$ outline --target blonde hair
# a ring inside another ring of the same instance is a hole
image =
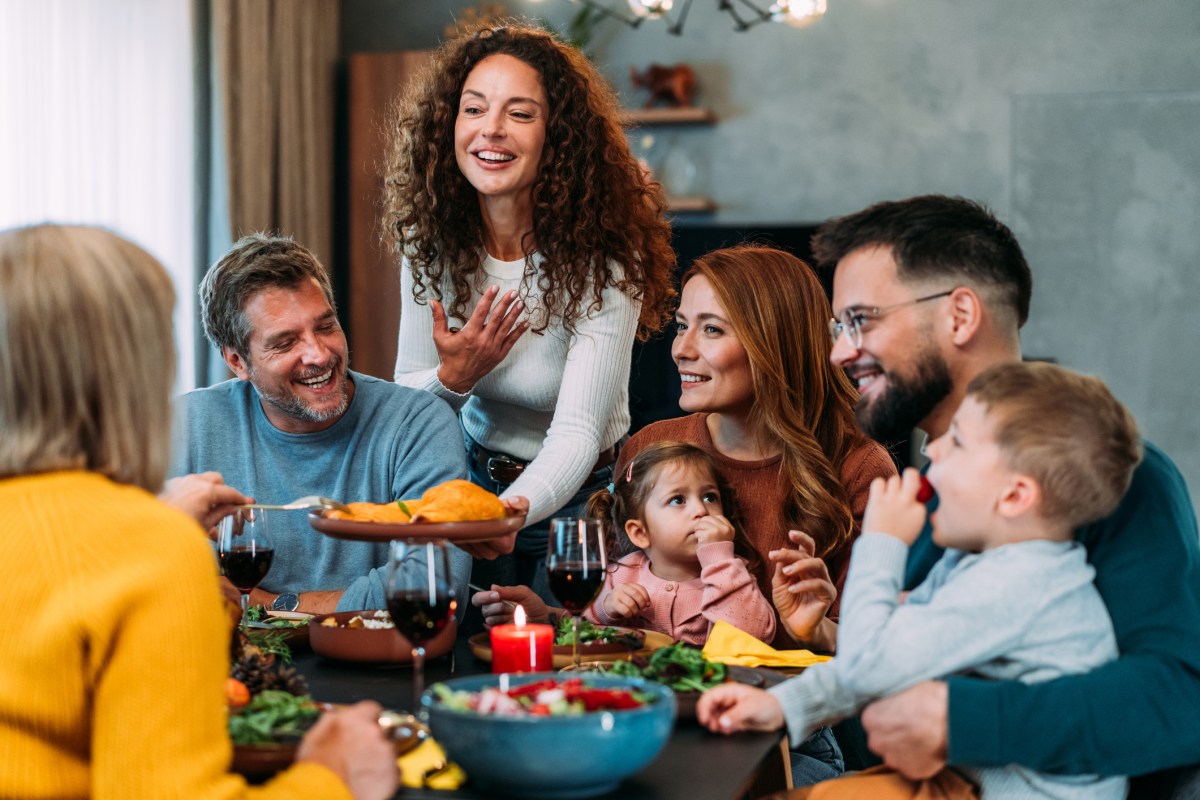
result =
[[[735,528],[734,546],[736,554],[746,561],[752,574],[756,573],[762,561],[742,532],[732,492],[721,476],[711,455],[695,445],[673,441],[660,441],[648,445],[634,456],[627,465],[624,473],[614,476],[611,488],[601,489],[591,495],[586,504],[586,515],[602,520],[608,545],[610,561],[614,563],[623,557],[640,549],[627,537],[625,523],[631,519],[643,519],[646,504],[664,468],[668,466],[691,466],[705,471],[716,485],[721,498],[724,515]]]
[[[996,365],[973,379],[966,392],[985,406],[994,426],[995,438],[1011,469],[1034,478],[1042,490],[1041,516],[1073,528],[1104,518],[1114,510],[1128,488],[1134,470],[1142,457],[1142,447],[1135,419],[1098,378],[1083,375],[1049,363],[1031,362]]]
[[[165,269],[144,250],[115,234],[98,228],[43,225],[0,232],[0,431],[0,477],[70,469],[87,470],[155,492],[162,486],[169,452],[171,387],[174,379],[175,359],[171,314],[176,295]]]

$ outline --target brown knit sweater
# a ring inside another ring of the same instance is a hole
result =
[[[696,445],[711,454],[723,479],[728,483],[736,499],[741,518],[741,528],[763,561],[757,576],[760,589],[767,598],[771,598],[770,571],[767,552],[790,544],[787,538],[788,527],[782,514],[780,467],[782,456],[752,461],[739,461],[721,455],[716,449],[706,425],[707,413],[696,413],[688,416],[661,421],[647,426],[631,437],[622,448],[614,475],[622,475],[630,459],[651,443],[662,441],[681,441]],[[896,474],[895,465],[885,448],[873,441],[849,453],[842,466],[841,475],[855,521],[854,538],[859,534],[871,482],[876,477]],[[830,608],[829,617],[836,621],[849,562],[852,540],[825,560],[839,592],[839,602]],[[782,624],[777,624],[776,646],[794,647]]]

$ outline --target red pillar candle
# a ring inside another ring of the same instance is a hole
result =
[[[553,667],[552,651],[554,636],[554,627],[543,624],[525,624],[525,612],[519,605],[514,612],[514,624],[493,626],[490,630],[493,673],[512,673],[550,671]]]

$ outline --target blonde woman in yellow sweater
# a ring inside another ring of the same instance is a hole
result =
[[[0,551],[0,598],[5,630],[0,642],[0,798],[386,798],[396,790],[395,760],[375,721],[380,708],[369,702],[323,717],[301,744],[298,764],[264,787],[252,789],[228,771],[232,751],[225,730],[224,687],[229,633],[211,550],[198,523],[154,498],[165,474],[174,363],[171,311],[175,297],[165,270],[139,247],[100,229],[43,226],[0,232]]]

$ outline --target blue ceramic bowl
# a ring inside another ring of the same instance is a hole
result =
[[[463,768],[474,787],[533,798],[579,798],[602,794],[616,788],[624,779],[638,773],[658,756],[672,731],[676,709],[674,691],[660,684],[636,677],[588,675],[587,684],[604,688],[634,688],[655,697],[654,701],[636,709],[594,712],[576,716],[544,717],[537,716],[505,717],[446,708],[427,690],[420,701],[428,714],[431,731],[450,759]],[[444,684],[453,690],[474,692],[499,683],[500,675],[479,675],[448,680]],[[507,675],[510,687],[548,678],[565,680],[568,676],[557,673]]]

